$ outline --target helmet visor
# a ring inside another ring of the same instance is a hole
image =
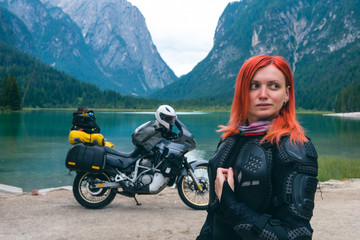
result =
[[[163,121],[167,122],[170,126],[173,126],[175,121],[175,118],[177,117],[173,116],[166,115],[162,113],[160,113],[160,117]]]

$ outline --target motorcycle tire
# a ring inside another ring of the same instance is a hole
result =
[[[93,209],[100,209],[106,206],[111,203],[114,199],[116,195],[116,189],[106,188],[95,188],[90,185],[97,183],[101,183],[105,181],[110,181],[110,178],[104,173],[99,174],[95,174],[87,172],[79,172],[76,176],[73,183],[73,193],[75,198],[79,204],[86,208]]]
[[[179,196],[184,203],[188,206],[196,210],[206,210],[208,206],[209,198],[209,180],[207,168],[207,165],[200,165],[195,167],[194,173],[202,188],[200,191],[195,185],[191,176],[187,175],[183,175],[180,179],[177,186]]]

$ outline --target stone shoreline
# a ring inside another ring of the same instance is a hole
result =
[[[323,116],[333,116],[338,117],[349,118],[360,119],[360,112],[352,112],[348,113],[337,113],[327,114],[323,114]]]

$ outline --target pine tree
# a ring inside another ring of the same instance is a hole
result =
[[[0,107],[6,106],[4,104],[3,94],[3,90],[2,92],[4,80],[2,79],[0,79]]]
[[[6,107],[9,106],[9,99],[8,92],[10,84],[10,79],[9,75],[6,75],[4,79],[1,93],[2,106]]]
[[[13,110],[21,110],[21,102],[20,93],[18,85],[16,81],[16,79],[13,73],[12,73],[10,77],[11,85],[10,84],[9,94],[10,108]]]
[[[2,105],[6,107],[7,106],[12,110],[20,110],[21,108],[21,104],[20,93],[17,82],[16,81],[15,75],[13,73],[9,76],[8,74],[5,78],[2,90]]]

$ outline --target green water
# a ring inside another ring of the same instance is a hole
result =
[[[67,137],[71,126],[72,112],[68,111],[50,111],[30,111],[0,114],[0,183],[20,187],[27,191],[37,188],[38,189],[68,185],[72,184],[74,173],[69,174],[64,165],[64,161],[69,145]],[[325,156],[337,156],[349,158],[360,158],[360,120],[343,119],[334,117],[327,117],[315,114],[299,114],[298,119],[307,131],[307,135],[312,139],[319,154]],[[215,132],[218,124],[227,124],[229,113],[179,113],[179,118],[190,130],[194,135],[197,142],[197,148],[191,152],[187,154],[189,160],[200,159],[209,159],[215,150],[221,134]],[[131,141],[131,135],[135,128],[147,121],[154,119],[154,112],[137,113],[131,112],[96,112],[96,118],[102,134],[110,141],[115,144],[115,149],[126,152],[132,151],[133,145]]]

